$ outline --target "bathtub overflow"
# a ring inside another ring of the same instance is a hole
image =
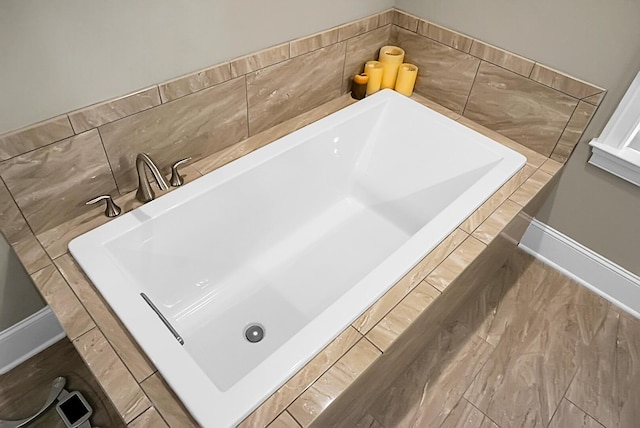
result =
[[[255,324],[251,324],[246,327],[244,331],[245,338],[250,342],[255,343],[259,342],[263,339],[265,334],[264,327],[257,323]]]

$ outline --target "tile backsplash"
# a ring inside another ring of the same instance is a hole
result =
[[[135,93],[87,107],[0,136],[0,187],[11,199],[1,203],[10,207],[0,213],[0,226],[6,235],[16,235],[15,231],[5,230],[3,217],[21,211],[32,231],[38,234],[86,212],[85,201],[102,193],[123,194],[134,190],[137,184],[134,164],[137,153],[148,151],[166,173],[172,162],[189,156],[197,160],[218,152],[350,91],[350,77],[362,71],[364,61],[376,58],[380,46],[395,43],[406,50],[406,62],[415,63],[420,69],[415,92],[561,163],[566,161],[605,94],[605,90],[522,57],[398,10],[391,10],[257,52],[146,88]]]

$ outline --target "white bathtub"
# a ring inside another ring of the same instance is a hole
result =
[[[198,422],[207,427],[231,426],[239,422],[354,320],[463,221],[526,162],[521,155],[401,95],[387,89],[289,135],[72,241],[69,247],[75,258]],[[243,330],[253,322],[265,327],[264,340],[253,344],[246,340]],[[140,294],[144,292],[183,341],[183,346]]]

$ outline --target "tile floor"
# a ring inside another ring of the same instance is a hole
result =
[[[80,391],[92,407],[94,412],[91,421],[93,426],[104,428],[112,428],[125,427],[119,416],[82,360],[71,343],[66,338],[38,354],[0,377],[0,419],[18,419],[30,416],[44,403],[49,392],[51,383],[57,376],[63,376],[67,379],[66,389],[70,391]],[[65,424],[59,417],[53,406],[39,418],[27,426],[31,428],[64,428]]]
[[[447,320],[439,335],[427,345],[424,353],[388,388],[380,394],[358,426],[373,428],[415,427],[487,427],[613,428],[640,427],[640,321],[618,309],[605,300],[522,252],[516,251],[496,274],[474,301],[475,308]]]

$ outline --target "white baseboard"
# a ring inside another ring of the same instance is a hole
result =
[[[547,225],[534,219],[525,233],[519,245],[521,249],[554,268],[603,297],[622,309],[640,318],[640,277],[630,272]]]
[[[56,317],[48,305],[34,314],[5,330],[0,332],[0,374],[4,374],[16,366],[65,337],[64,331]]]

